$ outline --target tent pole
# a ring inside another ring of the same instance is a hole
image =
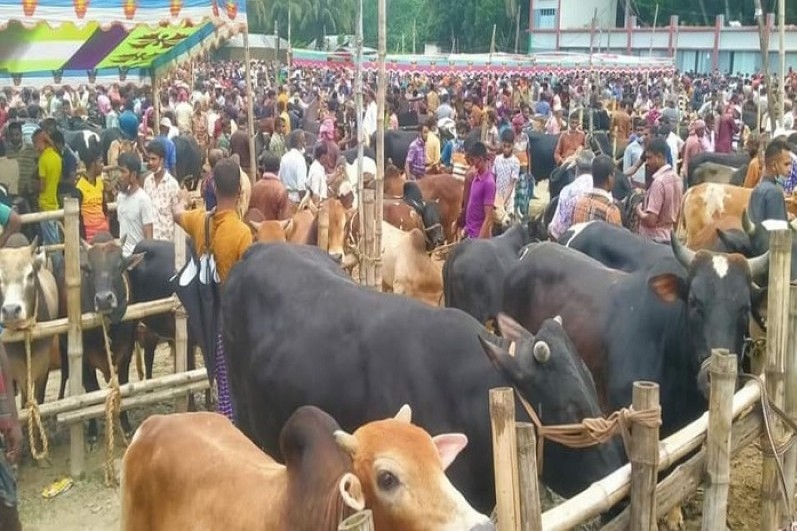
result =
[[[160,92],[159,79],[156,70],[153,68],[151,72],[153,105],[154,109],[154,113],[153,136],[156,136],[159,129],[161,117],[161,107]]]
[[[246,84],[247,98],[247,116],[249,139],[250,163],[250,168],[249,177],[252,184],[257,180],[258,172],[256,163],[254,115],[253,111],[254,107],[254,100],[255,96],[253,87],[251,71],[251,63],[248,33],[248,27],[245,27],[243,33]]]

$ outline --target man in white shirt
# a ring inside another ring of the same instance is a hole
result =
[[[140,241],[153,238],[154,211],[151,200],[141,187],[141,161],[137,154],[128,152],[120,155],[118,160],[119,172],[119,192],[117,196],[117,214],[119,222],[119,233],[124,242],[122,253],[126,257],[132,256],[135,248]]]
[[[303,130],[297,130],[292,132],[288,138],[288,146],[289,150],[281,159],[279,175],[280,179],[288,191],[288,197],[291,202],[298,204],[301,200],[302,194],[306,189],[308,168],[303,154],[305,146],[305,135]]]
[[[365,90],[365,100],[367,105],[363,121],[363,130],[366,140],[367,145],[371,137],[376,131],[377,127],[377,105],[375,101],[373,92],[369,90]]]
[[[176,179],[170,174],[165,165],[166,152],[163,143],[156,139],[148,144],[147,151],[148,169],[152,172],[144,181],[143,189],[151,199],[154,210],[153,235],[154,239],[174,241],[174,214],[178,209],[180,201],[180,187]]]
[[[322,141],[317,144],[314,149],[314,159],[309,169],[307,180],[307,187],[312,193],[313,197],[324,201],[328,196],[328,185],[325,167],[328,162],[328,143]]]
[[[187,92],[181,91],[179,95],[179,103],[176,105],[175,110],[176,125],[180,134],[192,134],[192,124],[194,112],[193,106],[188,101]]]

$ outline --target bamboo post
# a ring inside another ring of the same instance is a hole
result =
[[[80,245],[79,222],[79,205],[76,198],[64,198],[65,240],[65,283],[67,294],[68,335],[67,346],[69,369],[69,391],[70,397],[76,397],[83,394],[83,363],[81,319],[81,294]],[[77,478],[83,474],[84,466],[84,434],[82,422],[77,421],[69,424],[70,436],[70,476]]]
[[[153,136],[158,136],[161,117],[161,106],[160,91],[159,78],[155,69],[153,67],[151,74],[152,80],[153,110],[154,117],[153,132]]]
[[[513,389],[508,387],[490,389],[489,396],[489,402],[492,433],[498,527],[503,531],[516,531],[520,529],[519,490],[519,480],[517,462],[517,444],[515,428],[515,401]]]
[[[185,373],[187,370],[188,355],[194,352],[188,353],[187,326],[187,314],[183,306],[179,305],[175,311],[175,373]],[[175,250],[175,270],[180,271],[186,261],[186,234],[181,227],[175,226],[174,238]],[[188,395],[180,395],[175,401],[175,410],[178,412],[185,412],[188,408]]]
[[[368,218],[366,210],[365,185],[363,173],[363,157],[365,137],[363,130],[364,114],[362,68],[362,15],[363,7],[362,0],[359,0],[358,7],[356,29],[356,45],[354,77],[354,84],[355,106],[357,134],[357,164],[358,186],[359,246],[362,256],[359,269],[359,279],[361,284],[366,284],[366,272],[370,260],[369,249],[366,243],[366,238],[369,231],[367,225],[373,218]]]
[[[542,515],[538,479],[538,472],[536,460],[536,454],[537,450],[535,433],[533,423],[516,423],[517,446],[520,508],[520,530],[525,531],[542,531]]]
[[[641,531],[651,531],[656,529],[656,490],[659,448],[659,427],[651,428],[638,424],[632,426],[631,457],[631,528]],[[633,408],[637,411],[645,411],[659,406],[659,384],[652,382],[640,381],[633,384]]]
[[[371,509],[365,509],[347,518],[340,523],[338,527],[338,531],[374,531],[373,515]]]
[[[706,470],[707,486],[704,496],[702,531],[710,531],[726,528],[728,496],[730,477],[730,464],[733,397],[737,374],[737,365],[736,356],[729,354],[728,349],[713,349],[710,371],[711,379],[711,389],[709,405],[709,424],[707,434],[706,457]]]
[[[377,102],[378,108],[376,143],[377,159],[375,190],[375,239],[373,248],[376,259],[374,266],[374,280],[376,289],[382,290],[382,230],[385,158],[384,153],[385,107],[387,82],[386,65],[386,0],[378,0],[378,56]]]
[[[251,62],[248,32],[248,27],[244,27],[242,35],[243,39],[245,64],[245,77],[247,96],[247,124],[249,136],[249,144],[250,158],[249,162],[250,168],[249,177],[252,185],[257,179],[258,172],[256,163],[255,142],[254,109],[254,101],[255,95],[252,81],[251,68]],[[279,41],[279,35],[276,40]]]
[[[791,419],[797,419],[797,348],[790,348],[786,364],[786,392],[785,411]],[[784,458],[784,468],[786,483],[789,489],[788,496],[789,501],[794,499],[795,472],[797,471],[797,445],[792,445],[786,452]],[[793,344],[797,337],[797,286],[791,284],[790,288],[789,315],[789,341]]]
[[[792,238],[790,229],[770,231],[770,260],[768,296],[767,357],[765,368],[767,394],[774,404],[782,409],[785,407],[785,368],[788,349],[789,295]],[[767,531],[780,528],[783,516],[791,513],[790,508],[782,507],[777,462],[778,457],[767,451],[763,451],[762,485],[761,494],[761,529]],[[783,422],[779,419],[772,419],[771,431],[776,447],[780,448],[788,436]],[[769,443],[766,436],[762,436],[761,447],[769,450]]]

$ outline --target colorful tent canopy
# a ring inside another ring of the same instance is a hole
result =
[[[176,63],[190,54],[197,54],[246,28],[246,0],[0,0],[0,84],[38,87],[52,85],[103,84],[118,82],[141,84],[148,83],[152,72]]]
[[[386,67],[389,72],[438,74],[451,73],[465,74],[469,73],[478,74],[494,73],[503,74],[563,73],[575,71],[586,71],[591,68],[601,72],[649,72],[674,70],[673,58],[625,56],[612,54],[585,54],[561,52],[553,52],[532,55],[492,54],[411,55],[386,55]],[[353,66],[350,61],[342,64],[339,55],[321,51],[293,49],[293,64],[299,66]],[[374,59],[366,57],[362,68],[367,71],[374,71],[378,66]]]

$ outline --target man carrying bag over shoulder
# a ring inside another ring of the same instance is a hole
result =
[[[234,411],[227,376],[220,308],[223,286],[233,265],[238,262],[252,242],[251,230],[240,218],[237,212],[238,199],[241,193],[239,165],[232,159],[223,159],[215,165],[213,172],[217,201],[216,207],[211,213],[200,210],[184,211],[182,201],[174,215],[175,222],[180,225],[193,240],[196,252],[175,277],[175,290],[186,310],[192,330],[202,349],[211,383],[215,380],[218,394],[217,411],[234,421]]]

